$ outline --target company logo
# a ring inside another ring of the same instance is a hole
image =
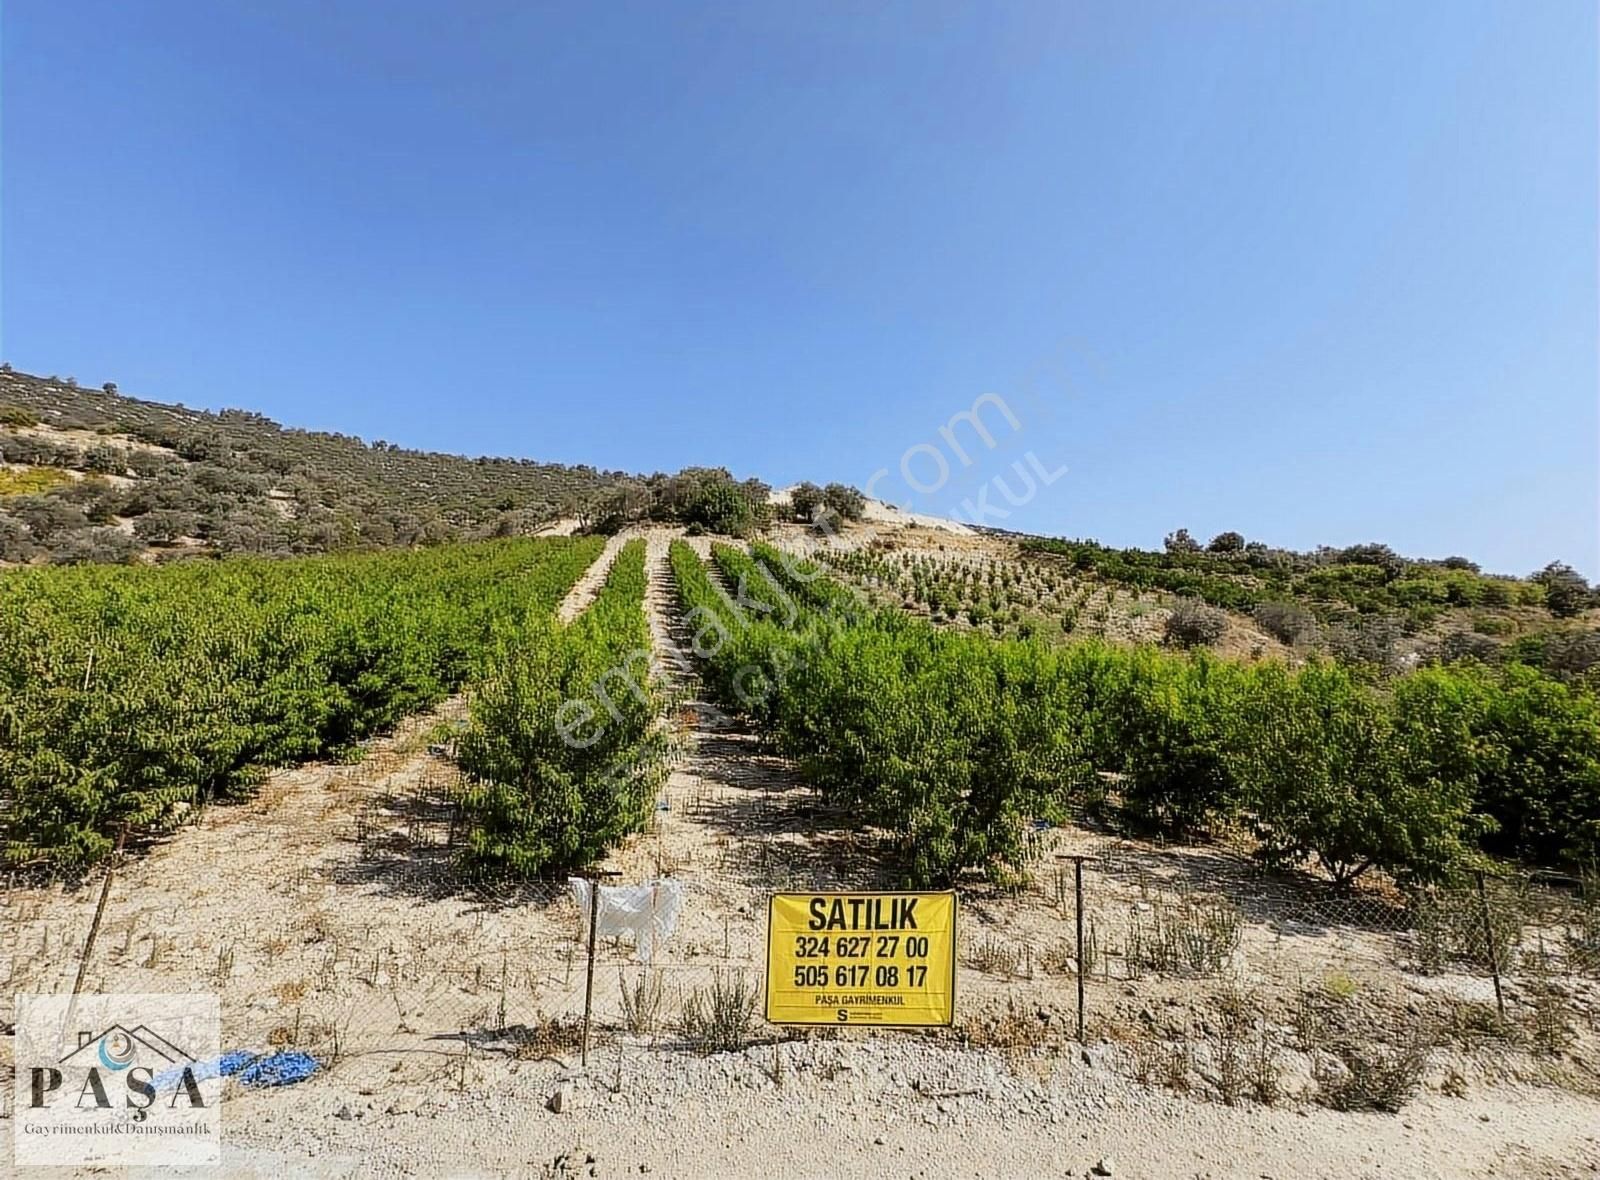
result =
[[[202,1064],[218,1057],[219,1015],[216,996],[208,994],[152,995],[18,996],[14,1155],[18,1166],[103,1164],[117,1166],[200,1165],[219,1162],[220,1132],[217,1107],[221,1085],[215,1070]]]

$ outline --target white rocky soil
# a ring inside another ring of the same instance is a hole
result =
[[[1137,1083],[1127,1026],[1193,1026],[1207,982],[1091,980],[1091,1048],[1080,1051],[1064,1033],[1074,982],[1041,966],[1068,927],[1046,888],[1018,898],[976,892],[967,902],[959,1001],[964,1019],[1009,1006],[1050,1034],[1003,1048],[967,1048],[957,1036],[826,1031],[791,1039],[755,1020],[752,1045],[736,1053],[697,1057],[669,1027],[677,999],[721,969],[760,975],[765,894],[775,886],[870,884],[875,864],[848,816],[827,813],[786,763],[762,751],[748,729],[697,698],[667,567],[668,530],[648,530],[648,609],[659,668],[683,695],[671,721],[683,746],[654,825],[607,860],[629,882],[664,873],[686,882],[690,904],[659,969],[668,998],[660,1032],[624,1032],[620,990],[640,975],[626,948],[604,946],[594,1003],[601,1027],[585,1069],[569,1030],[584,1001],[574,905],[562,885],[492,898],[466,890],[452,875],[446,816],[435,804],[452,770],[431,729],[462,714],[460,699],[373,745],[360,766],[310,766],[274,775],[252,803],[219,809],[129,864],[115,879],[88,986],[117,991],[215,989],[224,996],[224,1047],[306,1044],[333,1063],[306,1082],[279,1090],[230,1089],[223,1110],[226,1176],[952,1176],[1279,1177],[1592,1177],[1600,1174],[1600,1101],[1508,1070],[1482,1070],[1453,1098],[1431,1085],[1398,1115],[1337,1113],[1301,1100],[1231,1105]],[[16,992],[69,987],[94,906],[95,889],[11,890],[0,930],[0,973]],[[1339,967],[1376,996],[1381,976],[1407,1004],[1426,992],[1374,953],[1365,934],[1287,933],[1253,922],[1245,937],[1258,988]],[[1107,931],[1166,872],[1224,871],[1215,851],[1136,848],[1122,854],[1141,876],[1100,881],[1094,903]],[[623,539],[618,537],[560,608],[570,618],[591,600]],[[981,938],[1025,954],[1026,969],[978,969],[969,951]],[[1072,832],[1072,851],[1098,851],[1105,838]],[[556,1029],[530,1051],[527,1033]]]

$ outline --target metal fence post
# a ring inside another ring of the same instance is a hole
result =
[[[72,990],[74,1000],[82,989],[107,904],[108,898],[124,847],[128,826],[124,823],[120,831],[113,855],[108,862],[97,903],[85,941]],[[91,652],[90,665],[92,669],[93,656]]]
[[[597,936],[598,916],[600,904],[600,880],[621,875],[613,871],[592,871],[584,875],[590,886],[589,940],[588,948],[581,1050],[581,1063],[585,1068],[588,1063],[592,1018],[592,1005]]]
[[[1085,948],[1083,871],[1084,857],[1075,855],[1076,940],[1077,984],[1077,1039],[1081,1046],[1085,1043],[1085,994],[1087,966],[1085,960]]]
[[[1485,873],[1479,869],[1476,873],[1477,892],[1479,896],[1487,956],[1492,976],[1498,1014],[1503,1022],[1506,1014],[1502,985],[1498,949],[1496,945],[1485,881]]]

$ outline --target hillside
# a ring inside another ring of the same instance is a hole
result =
[[[1159,552],[985,530],[912,515],[841,485],[800,484],[778,491],[715,467],[646,476],[504,458],[468,458],[285,426],[243,410],[196,411],[0,367],[0,565],[156,561],[187,556],[245,554],[274,556],[388,548],[589,528],[605,532],[654,523],[745,537],[768,531],[826,550],[835,571],[888,602],[944,625],[1002,635],[1209,647],[1232,658],[1305,658],[1317,653],[1389,674],[1422,663],[1472,660],[1527,663],[1564,679],[1586,676],[1600,663],[1596,592],[1559,562],[1528,577],[1491,576],[1465,557],[1417,560],[1377,543],[1298,553],[1225,532],[1204,546],[1177,529]],[[804,523],[818,510],[831,515],[830,542]]]
[[[279,555],[397,546],[534,532],[553,521],[575,515],[625,482],[621,473],[520,459],[474,458],[404,449],[382,441],[284,427],[259,414],[234,409],[214,413],[121,396],[112,384],[93,391],[62,380],[6,370],[0,371],[0,563],[114,561],[198,552]]]
[[[1486,575],[1461,558],[1432,561],[1405,559],[1381,544],[1303,553],[1252,544],[1234,551],[1165,553],[988,531],[958,533],[918,524],[876,522],[868,518],[828,529],[828,534],[781,522],[773,532],[787,546],[812,554],[879,604],[897,607],[944,627],[1005,638],[1033,638],[1061,644],[1085,639],[1203,649],[1245,661],[1329,658],[1382,679],[1418,666],[1470,660],[1486,664],[1526,664],[1564,681],[1592,679],[1600,665],[1600,615],[1593,590],[1571,571],[1546,570],[1526,579]]]

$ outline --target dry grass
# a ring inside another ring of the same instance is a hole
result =
[[[1183,896],[1174,901],[1158,900],[1147,912],[1136,908],[1130,915],[1124,952],[1129,978],[1140,978],[1146,970],[1161,974],[1215,975],[1226,967],[1240,943],[1243,921],[1239,908],[1224,897]]]
[[[986,936],[970,949],[966,959],[967,965],[983,973],[1009,978],[1018,977],[1021,973],[1024,956],[1022,951],[992,936]]]
[[[631,986],[627,981],[619,968],[619,989],[625,1024],[629,1031],[636,1034],[647,1034],[655,1031],[659,1024],[664,1001],[664,988],[661,973],[657,971],[642,971]]]
[[[1048,1013],[1030,1010],[1009,997],[1004,1007],[990,1010],[968,1017],[959,1027],[959,1037],[968,1047],[1002,1050],[1012,1073],[1023,1073],[1028,1063],[1043,1054],[1052,1054],[1060,1047],[1060,1022],[1048,1020]]]
[[[546,1016],[537,1014],[532,1025],[521,1025],[509,1031],[509,1038],[513,1045],[513,1055],[519,1059],[528,1060],[552,1057],[579,1049],[582,1045],[583,1023],[580,1016]],[[601,1038],[592,1032],[591,1043],[599,1043]]]
[[[681,1029],[692,1048],[703,1055],[743,1048],[749,1040],[758,996],[758,988],[748,980],[745,972],[714,970],[709,986],[692,988],[684,999],[680,1023]]]
[[[1428,1046],[1423,1038],[1418,1037],[1397,1048],[1353,1039],[1335,1044],[1333,1051],[1343,1066],[1342,1072],[1325,1067],[1318,1071],[1318,1101],[1331,1109],[1342,1111],[1370,1111],[1397,1114],[1420,1087]]]
[[[279,982],[270,989],[271,994],[282,1004],[286,1006],[297,1004],[303,1000],[309,989],[309,983],[303,979]]]

